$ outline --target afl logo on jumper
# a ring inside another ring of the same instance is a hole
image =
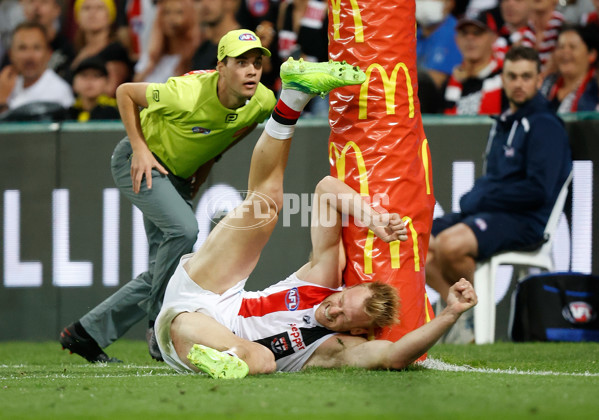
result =
[[[288,291],[285,298],[285,302],[286,306],[289,311],[295,311],[299,306],[300,300],[299,293],[296,287]]]
[[[590,322],[596,319],[597,315],[593,308],[589,303],[581,301],[570,302],[570,304],[562,309],[562,314],[566,320],[573,324],[585,324]]]
[[[257,39],[253,34],[249,33],[244,33],[239,36],[239,40],[244,41],[256,41]]]

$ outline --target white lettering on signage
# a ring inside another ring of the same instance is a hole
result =
[[[53,192],[53,247],[52,259],[53,285],[61,287],[84,286],[91,286],[93,281],[92,274],[92,263],[87,261],[79,261],[81,262],[70,261],[70,242],[69,211],[69,191],[65,189],[56,189]]]
[[[20,192],[16,190],[6,190],[4,193],[4,236],[3,240],[4,244],[4,287],[40,287],[42,284],[42,263],[38,261],[21,261],[20,247],[21,243],[20,226]]]
[[[103,248],[102,271],[102,284],[105,286],[118,286],[119,282],[119,250],[120,212],[119,208],[120,204],[120,194],[117,188],[108,188],[103,190]]]
[[[556,270],[590,273],[592,266],[592,238],[593,186],[592,181],[593,161],[575,161],[572,189],[573,198],[571,231],[565,216],[561,216],[556,235],[553,252]],[[41,287],[43,283],[43,263],[30,255],[28,260],[21,260],[21,196],[19,190],[5,190],[3,196],[3,283],[4,287]],[[55,189],[52,195],[52,284],[58,287],[90,287],[93,283],[93,266],[91,261],[70,261],[70,220],[69,191],[65,189]],[[108,188],[103,191],[102,250],[102,285],[107,286],[116,286],[131,279],[119,279],[119,269],[122,259],[119,251],[120,225],[120,197],[116,188]],[[218,184],[207,189],[200,199],[196,212],[200,232],[194,250],[198,249],[207,237],[214,224],[215,216],[223,216],[242,202],[241,194],[230,185]],[[132,265],[133,277],[148,269],[149,249],[143,225],[143,214],[133,206],[132,229]],[[472,187],[475,175],[473,162],[459,162],[453,162],[452,185],[452,210],[455,211],[460,197]],[[301,194],[300,199],[296,196],[285,196],[285,206],[281,214],[284,226],[291,226],[290,215],[300,213],[302,226],[308,226],[308,216],[302,207],[309,206],[309,194]],[[495,296],[497,302],[504,298],[511,277],[511,267],[500,267]],[[435,207],[435,218],[445,213],[438,202]],[[436,301],[436,293],[429,288],[431,302]]]

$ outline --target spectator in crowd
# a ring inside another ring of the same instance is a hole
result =
[[[43,25],[50,41],[50,47],[52,51],[52,55],[48,67],[54,70],[60,76],[66,80],[69,76],[69,67],[75,55],[74,48],[68,39],[61,33],[60,28],[61,5],[62,0],[21,0],[26,20],[38,22]]]
[[[262,83],[269,88],[276,91],[279,91],[279,70],[281,63],[281,59],[278,50],[278,38],[277,25],[279,13],[279,4],[286,4],[286,1],[274,0],[241,0],[236,15],[236,19],[242,27],[253,30],[259,37],[264,47],[269,49],[272,53],[272,56],[265,59],[263,63],[263,70]],[[324,46],[328,45],[327,41]]]
[[[281,25],[278,30],[280,43],[279,50],[282,60],[291,57],[297,59],[301,58],[310,62],[323,62],[328,60],[328,25],[327,2],[322,0],[293,0],[295,1],[282,4],[280,10],[281,15],[279,21]],[[324,117],[328,116],[329,103],[328,95],[324,98],[315,98],[307,105],[306,115],[320,116]]]
[[[121,7],[125,8],[119,13],[117,12],[118,27],[117,32],[119,41],[128,49],[131,61],[136,63],[139,59],[142,51],[147,51],[149,47],[150,37],[154,26],[154,22],[157,8],[155,0],[121,0]]]
[[[557,47],[554,52],[554,60],[558,71],[545,78],[541,91],[550,102],[551,108],[559,113],[564,113],[580,111],[594,111],[599,101],[599,93],[596,76],[599,37],[599,33],[594,26],[583,27],[577,26],[564,26],[558,37]]]
[[[106,86],[108,83],[108,73],[105,65],[103,61],[96,57],[91,57],[83,60],[75,70],[73,78],[73,89],[76,95],[75,103],[69,109],[68,114],[68,118],[80,122],[86,122],[90,120],[111,120],[120,119],[118,109],[116,103],[116,99],[105,96]]]
[[[91,362],[115,362],[102,350],[120,337],[134,324],[147,316],[149,322],[147,336],[150,353],[156,359],[161,359],[153,333],[154,322],[161,306],[165,288],[182,255],[190,252],[197,239],[198,227],[194,212],[192,200],[219,156],[242,139],[271,114],[275,104],[274,94],[260,83],[262,55],[270,55],[253,32],[244,29],[229,32],[219,42],[217,71],[200,71],[184,76],[170,78],[167,83],[129,83],[119,86],[117,94],[118,106],[127,135],[116,147],[111,160],[113,177],[120,190],[144,215],[144,224],[149,244],[149,269],[132,280],[85,315],[77,322],[65,328],[59,337],[62,345]]]
[[[192,58],[192,68],[196,70],[211,69],[215,69],[217,62],[217,45],[222,36],[232,30],[239,29],[241,26],[235,17],[236,7],[236,0],[196,0],[195,4],[202,32],[202,42]]]
[[[550,59],[557,43],[557,38],[560,30],[564,23],[564,16],[556,10],[557,0],[533,0],[532,12],[530,21],[531,25],[535,32],[536,43],[535,47],[539,53],[542,65],[542,77],[556,70],[555,65]]]
[[[489,12],[484,12],[473,18],[463,18],[458,22],[456,40],[464,61],[455,67],[445,89],[445,114],[471,115],[500,114],[502,110],[502,93],[501,74],[502,62],[493,55],[493,44],[497,36],[491,26],[495,23],[492,16]]]
[[[4,57],[7,54],[10,47],[11,36],[16,26],[24,20],[24,16],[20,0],[0,0],[0,58]],[[2,67],[7,64],[9,63],[2,63]]]
[[[421,87],[419,94],[422,112],[427,113],[434,113],[438,111],[442,98],[443,87],[447,81],[454,67],[460,63],[462,58],[455,39],[455,28],[457,24],[457,20],[451,13],[454,7],[454,0],[416,0],[416,19],[418,24],[417,35],[417,52],[418,82]]]
[[[534,48],[536,45],[536,39],[534,31],[529,23],[532,11],[532,0],[501,0],[499,7],[490,12],[497,20],[498,36],[493,46],[494,52],[497,58],[503,60],[505,54],[510,47],[514,45],[520,45]]]
[[[106,64],[109,77],[109,81],[105,94],[111,97],[115,97],[117,87],[131,78],[132,69],[127,49],[116,40],[112,26],[116,16],[116,10],[114,0],[76,0],[74,4],[74,13],[79,26],[75,41],[77,54],[71,65],[71,71],[75,69],[83,59],[91,57],[100,57]]]
[[[581,22],[585,15],[586,15],[593,11],[594,7],[593,2],[595,0],[563,0],[558,2],[557,10],[561,12],[564,16],[565,22],[572,24],[576,24]]]
[[[45,28],[38,22],[23,22],[17,26],[13,34],[11,46],[9,53],[11,64],[4,67],[0,73],[0,112],[15,108],[35,102],[48,102],[60,104],[63,108],[68,108],[74,100],[70,86],[52,70],[47,68],[51,55]]]
[[[454,0],[416,0],[416,19],[418,24],[417,37],[417,60],[419,69],[426,71],[439,89],[444,85],[452,71],[454,66],[460,63],[462,58],[455,39],[455,29],[458,21],[451,13],[454,6]]]
[[[599,26],[599,0],[593,0],[594,10],[590,11],[586,13],[581,16],[581,24],[584,26],[590,25],[594,25]]]
[[[588,12],[581,17],[581,23],[586,27],[595,27],[594,31],[599,31],[599,0],[593,0],[594,10]],[[596,73],[596,81],[599,85],[599,70]],[[599,111],[599,104],[596,110]]]
[[[200,38],[200,30],[192,0],[160,0],[148,50],[142,52],[141,58],[135,67],[136,72],[134,78],[134,82],[155,82],[162,83],[172,76],[180,76],[191,70],[191,59],[199,44]]]
[[[538,92],[541,82],[539,55],[533,48],[514,46],[506,54],[502,75],[504,92],[509,102],[509,109],[496,118],[489,135],[483,175],[475,181],[473,188],[460,199],[461,213],[450,213],[434,220],[426,265],[426,283],[440,293],[441,298],[445,300],[450,286],[461,276],[472,282],[477,261],[487,259],[499,251],[536,247],[542,245],[544,229],[557,197],[572,168],[572,163],[568,139],[563,123],[549,107],[549,102]],[[459,339],[463,342],[469,342],[474,338],[471,324],[464,335]]]
[[[497,7],[500,0],[468,0],[466,6],[464,14],[454,14],[458,17],[463,17],[465,16],[470,17],[479,15],[481,12],[486,11],[493,9]]]

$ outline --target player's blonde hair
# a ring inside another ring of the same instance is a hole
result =
[[[371,296],[364,300],[364,312],[372,319],[371,326],[377,329],[393,325],[398,322],[399,306],[399,296],[397,290],[390,285],[376,281],[374,282],[364,283],[360,285],[369,289]]]

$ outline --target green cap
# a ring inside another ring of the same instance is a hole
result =
[[[269,50],[263,47],[260,40],[254,32],[246,29],[232,30],[226,34],[220,39],[218,47],[217,60],[222,61],[227,56],[232,57],[236,57],[252,49],[260,49],[265,56],[270,57],[271,53]]]

